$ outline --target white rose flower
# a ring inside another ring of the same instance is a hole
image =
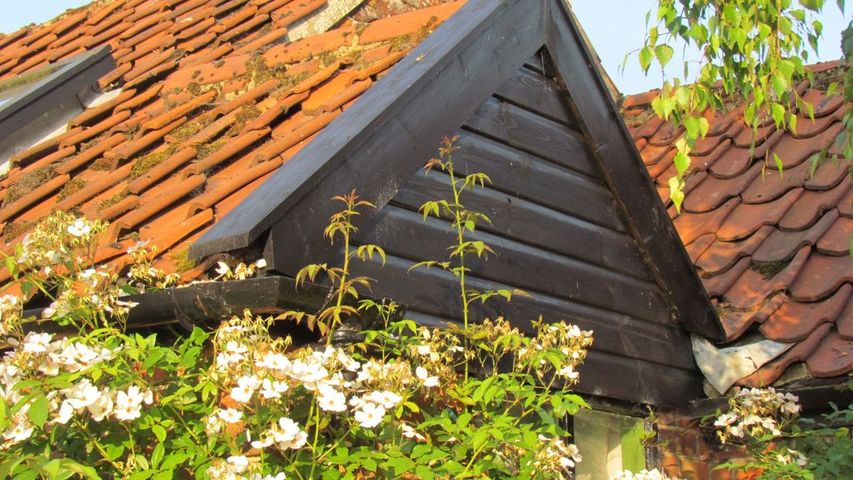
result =
[[[113,412],[114,403],[108,390],[104,390],[96,401],[87,407],[88,410],[91,414],[94,421],[101,421]],[[118,417],[118,412],[115,413]]]
[[[319,407],[325,411],[338,412],[342,412],[347,409],[346,400],[346,396],[335,388],[327,384],[319,386],[318,391],[319,395],[318,402]]]
[[[42,353],[46,352],[52,339],[52,335],[48,333],[34,333],[30,332],[25,338],[22,347],[23,351],[27,353]]]
[[[298,449],[305,445],[307,441],[307,433],[301,430],[298,424],[292,420],[286,417],[281,417],[278,422],[278,425],[270,431],[274,440],[282,450],[291,449]]]
[[[381,423],[386,412],[385,408],[381,405],[379,405],[365,401],[360,404],[355,412],[354,417],[361,427],[368,429],[373,428]]]
[[[76,237],[82,237],[89,234],[92,230],[91,226],[83,219],[77,219],[75,222],[67,227],[67,232],[72,235]]]
[[[68,400],[64,400],[61,404],[56,417],[54,419],[56,423],[62,424],[66,424],[72,417],[74,412],[74,408]]]
[[[239,422],[243,416],[243,412],[241,411],[230,408],[226,408],[219,411],[217,416],[224,422],[229,424],[233,424]]]
[[[435,387],[439,385],[438,376],[430,376],[427,370],[423,367],[420,366],[415,369],[416,377],[422,381],[424,387],[430,388]]]
[[[248,469],[249,465],[249,461],[247,457],[242,455],[235,455],[227,458],[226,462],[230,465],[231,469],[234,473],[243,473]]]

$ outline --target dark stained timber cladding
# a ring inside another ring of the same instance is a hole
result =
[[[474,240],[482,240],[499,253],[485,261],[469,258],[468,265],[474,275],[528,290],[537,291],[569,300],[641,317],[652,322],[669,323],[668,308],[653,283],[528,245],[519,241],[477,230],[467,238]],[[377,224],[366,237],[365,241],[382,245],[389,251],[408,258],[429,259],[446,257],[447,247],[455,241],[449,223],[441,220],[431,219],[425,221],[416,213],[388,206],[378,213]],[[531,237],[536,235],[535,227],[531,226]]]
[[[494,139],[505,142],[511,146],[544,158],[589,176],[598,177],[598,171],[588,153],[582,137],[576,132],[562,124],[510,103],[491,98],[479,108],[479,110],[466,121],[465,127]]]
[[[523,199],[489,188],[484,188],[463,193],[462,200],[469,209],[483,212],[491,218],[492,224],[482,223],[478,228],[498,235],[599,265],[641,277],[645,277],[645,267],[630,236],[574,217]],[[418,172],[393,200],[394,203],[416,211],[424,202],[451,195],[448,176],[437,172],[432,172],[428,175]]]
[[[690,340],[678,327],[651,323],[636,317],[576,303],[537,292],[528,292],[528,295],[516,295],[510,303],[498,300],[483,305],[473,304],[472,318],[495,318],[502,315],[524,331],[531,332],[531,322],[541,315],[545,321],[566,321],[594,331],[594,350],[659,365],[665,365],[692,372],[696,368],[689,350],[680,347]],[[450,273],[437,268],[408,270],[415,262],[391,255],[383,267],[377,263],[355,264],[355,272],[375,279],[374,294],[394,298],[429,320],[433,324],[445,319],[459,321],[462,316],[455,280]],[[510,288],[507,284],[469,276],[465,283],[471,288],[480,290]]]
[[[561,97],[562,93],[556,82],[533,70],[526,68],[521,68],[505,83],[496,91],[496,96],[508,102],[512,103],[550,119],[563,123],[573,128],[577,128],[577,122],[563,106]]]

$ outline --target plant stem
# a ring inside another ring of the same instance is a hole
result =
[[[343,229],[344,243],[344,259],[338,286],[336,304],[336,314],[332,319],[327,338],[327,345],[330,345],[336,325],[340,320],[340,310],[343,304],[344,296],[346,292],[346,282],[351,258],[350,249],[350,232],[348,228]],[[346,215],[346,223],[349,224],[350,220],[350,215]],[[349,204],[348,209],[353,208]]]
[[[469,347],[468,343],[469,323],[469,304],[465,281],[465,256],[464,249],[461,248],[464,242],[464,226],[462,222],[463,213],[463,209],[461,205],[461,192],[457,184],[457,179],[453,168],[452,159],[449,159],[447,163],[447,170],[450,177],[454,200],[453,206],[455,219],[454,224],[457,235],[457,246],[460,247],[459,252],[459,275],[460,293],[463,311],[463,348],[466,355]],[[465,357],[464,366],[464,379],[467,383],[469,376],[469,363]]]

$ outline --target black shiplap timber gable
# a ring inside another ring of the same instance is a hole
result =
[[[466,205],[487,212],[494,224],[475,233],[498,251],[497,258],[472,266],[472,288],[518,287],[532,293],[508,304],[483,307],[479,315],[505,315],[524,328],[540,313],[550,320],[564,319],[595,330],[595,345],[582,371],[580,391],[631,402],[672,405],[701,396],[701,378],[692,359],[687,329],[713,339],[722,336],[718,322],[669,219],[564,4],[558,0],[471,0],[276,174],[205,235],[190,250],[194,257],[247,246],[258,239],[266,241],[265,257],[277,272],[292,276],[305,263],[333,260],[339,253],[321,239],[327,218],[337,207],[328,199],[354,189],[380,208],[363,219],[359,241],[382,244],[391,255],[386,266],[367,264],[360,272],[377,279],[374,295],[392,297],[408,306],[412,315],[426,322],[458,320],[455,282],[441,271],[407,271],[414,261],[442,257],[450,238],[446,221],[423,221],[416,208],[424,201],[447,195],[447,180],[441,173],[420,171],[445,136],[459,135],[456,163],[465,171],[483,171],[491,176],[494,185],[468,195]]]

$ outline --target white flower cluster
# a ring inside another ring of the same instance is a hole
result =
[[[218,460],[214,462],[212,466],[208,468],[206,472],[208,477],[212,480],[286,480],[286,475],[282,473],[263,475],[259,473],[250,473],[252,469],[260,467],[251,458],[241,455],[233,455],[224,460]]]
[[[23,308],[22,301],[16,296],[7,294],[0,296],[0,336],[4,337],[10,334],[20,321]]]
[[[54,340],[51,333],[29,333],[20,344],[0,361],[0,393],[8,405],[13,405],[25,397],[16,386],[22,380],[42,377],[54,377],[62,373],[75,373],[82,372],[99,363],[112,359],[117,352],[109,349],[92,347],[80,342],[72,342],[67,339]],[[112,390],[108,387],[99,387],[83,376],[72,387],[52,392],[48,396],[48,410],[52,423],[65,424],[76,414],[81,415],[88,412],[94,421],[101,421],[111,416],[118,421],[128,421],[140,417],[142,405],[153,403],[153,392],[134,385],[124,390]],[[26,414],[31,404],[27,404],[13,416],[13,424],[2,434],[7,446],[26,440],[31,436],[33,428]]]
[[[677,480],[667,476],[656,469],[648,470],[644,469],[639,472],[633,473],[628,470],[622,471],[610,476],[610,480]]]
[[[143,390],[134,384],[124,391],[120,390],[114,391],[107,387],[99,388],[91,383],[88,379],[84,378],[72,387],[59,392],[66,398],[61,403],[54,421],[61,424],[66,424],[75,414],[81,414],[88,411],[94,421],[101,421],[110,416],[119,421],[129,421],[140,417],[143,403],[149,406],[153,401],[153,392],[149,390]]]
[[[776,460],[780,463],[786,465],[791,464],[795,464],[801,467],[805,467],[808,463],[808,459],[802,452],[789,448],[784,449],[784,451],[781,451],[776,454]]]
[[[246,320],[237,318],[221,326],[217,333],[217,351],[211,376],[220,380],[227,395],[223,408],[216,411],[206,419],[206,429],[211,435],[229,431],[242,431],[243,425],[238,425],[260,404],[288,404],[293,398],[304,398],[305,393],[315,399],[320,410],[326,414],[347,417],[356,425],[365,429],[373,429],[383,423],[389,411],[399,406],[404,400],[406,393],[418,388],[432,388],[439,384],[438,378],[422,366],[414,367],[407,361],[397,359],[391,362],[371,360],[362,363],[352,358],[344,349],[328,346],[321,350],[303,349],[288,352],[284,346],[256,336],[253,328]],[[284,415],[267,427],[253,440],[248,440],[252,448],[261,450],[269,448],[291,450],[305,447],[308,435],[297,422]],[[424,438],[412,430],[403,434],[410,438]]]
[[[217,262],[217,266],[215,270],[217,276],[213,279],[226,281],[229,280],[242,280],[254,276],[258,270],[266,267],[267,263],[265,259],[262,258],[250,264],[240,263],[233,268],[226,263],[222,261]]]
[[[758,438],[768,435],[775,437],[781,435],[782,425],[795,419],[800,411],[797,396],[787,393],[778,392],[771,387],[763,389],[755,388],[738,390],[729,402],[729,411],[718,416],[714,423],[719,438],[724,443],[733,438],[742,439],[747,437]]]
[[[540,434],[539,439],[541,446],[537,454],[537,459],[536,463],[538,467],[544,470],[553,472],[558,474],[568,469],[574,468],[577,463],[583,461],[576,444],[568,444],[559,438],[550,438]]]

